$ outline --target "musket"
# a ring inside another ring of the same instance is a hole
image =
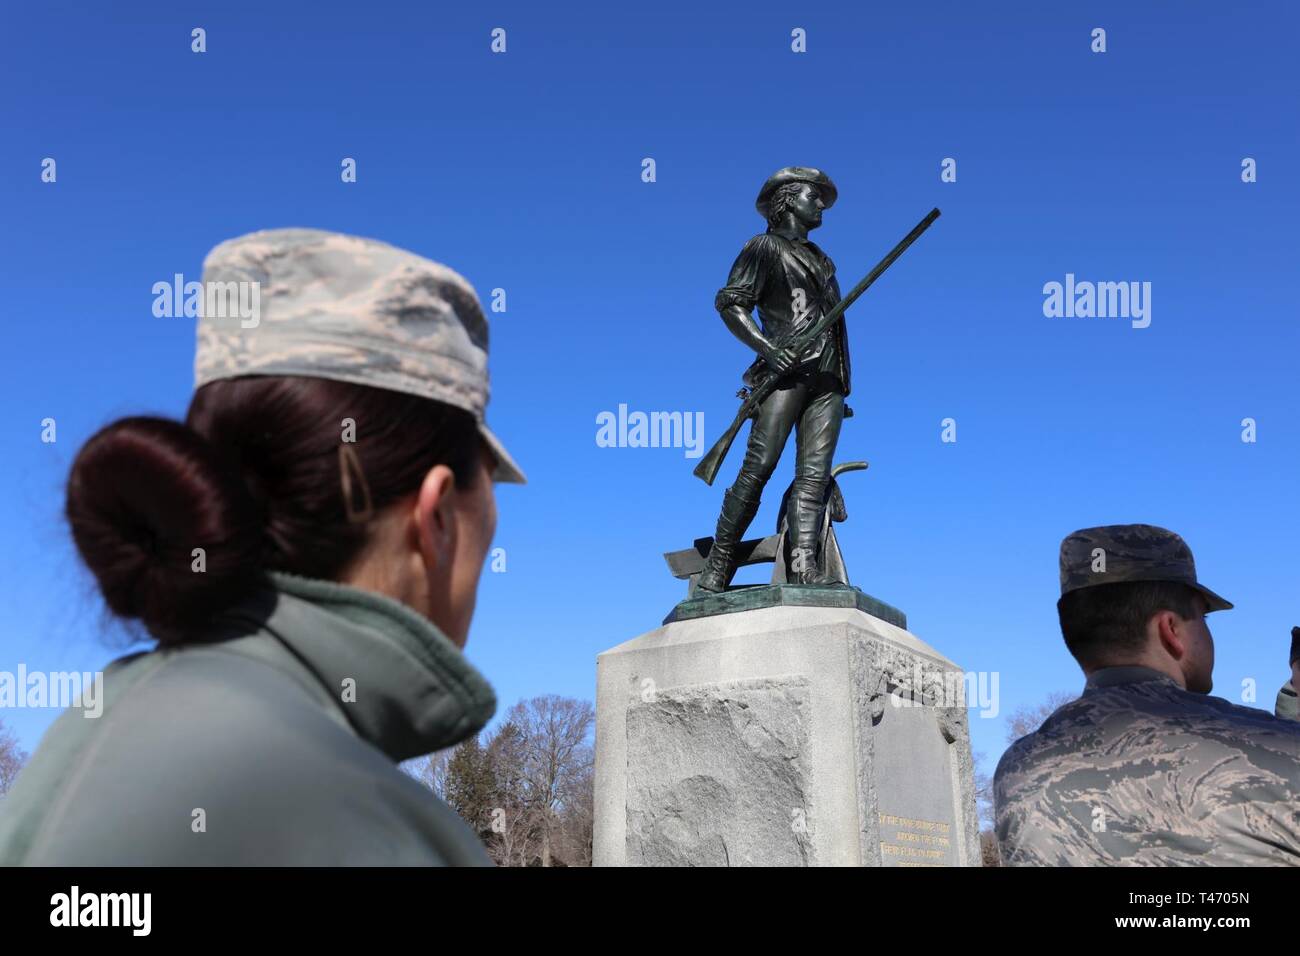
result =
[[[940,209],[934,208],[842,299],[812,325],[781,346],[799,355],[851,306],[874,282],[940,215]],[[711,485],[739,430],[745,421],[752,416],[761,404],[775,389],[782,376],[769,374],[756,384],[742,403],[732,423],[726,431],[701,459],[693,471],[694,475]]]

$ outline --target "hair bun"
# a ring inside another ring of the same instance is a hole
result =
[[[181,422],[152,417],[128,417],[106,426],[85,443],[73,464],[67,488],[66,513],[77,548],[96,578],[111,612],[128,619],[139,619],[162,645],[193,639],[188,632],[245,594],[260,579],[261,521],[257,506],[239,474],[202,436]]]

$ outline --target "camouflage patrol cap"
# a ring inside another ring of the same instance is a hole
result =
[[[1099,585],[1142,581],[1182,583],[1199,592],[1206,600],[1211,611],[1231,609],[1233,605],[1198,582],[1192,552],[1181,536],[1165,529],[1145,524],[1130,524],[1097,527],[1075,531],[1062,541],[1060,552],[1060,580],[1062,596],[1074,590]]]
[[[824,208],[828,209],[835,203],[838,194],[836,187],[827,174],[815,168],[794,166],[783,168],[772,174],[764,184],[756,200],[756,209],[764,219],[769,219],[771,198],[781,186],[797,182],[805,182],[817,187]]]
[[[469,411],[497,460],[494,480],[524,484],[525,476],[484,421],[490,386],[487,366],[488,324],[472,285],[449,267],[379,241],[319,230],[294,228],[259,231],[226,241],[214,248],[203,263],[203,286],[210,300],[217,283],[257,283],[250,298],[260,306],[254,320],[206,314],[222,310],[205,308],[198,322],[195,373],[195,388],[217,380],[252,375],[308,376],[382,388],[435,400]]]

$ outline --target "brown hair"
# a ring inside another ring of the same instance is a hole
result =
[[[185,643],[199,625],[258,586],[267,571],[277,570],[315,578],[336,579],[358,553],[369,532],[364,517],[417,491],[428,470],[441,462],[452,469],[458,488],[477,481],[481,440],[471,413],[436,401],[382,389],[322,379],[289,376],[240,378],[212,382],[195,392],[185,423],[154,417],[125,417],[100,430],[80,449],[69,476],[65,511],[76,546],[97,580],[110,611],[122,618],[140,621],[163,646]],[[354,423],[356,441],[344,442],[347,419]],[[203,573],[196,572],[197,549],[202,549]],[[360,510],[354,500],[361,492],[368,507]]]

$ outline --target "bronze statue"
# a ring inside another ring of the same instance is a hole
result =
[[[748,241],[734,262],[726,285],[716,295],[715,306],[731,332],[759,355],[744,374],[743,404],[732,425],[697,466],[694,473],[710,484],[742,423],[754,420],[737,481],[726,491],[714,539],[695,586],[707,592],[725,592],[736,567],[738,545],[758,509],[763,488],[774,471],[792,428],[797,434],[796,475],[785,502],[786,555],[782,555],[790,582],[814,586],[835,583],[820,552],[833,458],[850,390],[850,366],[843,312],[940,214],[936,208],[842,300],[832,260],[807,236],[837,199],[837,187],[823,171],[806,167],[787,167],[773,174],[761,188],[755,207],[768,223],[768,230]],[[751,314],[757,305],[759,322]]]

